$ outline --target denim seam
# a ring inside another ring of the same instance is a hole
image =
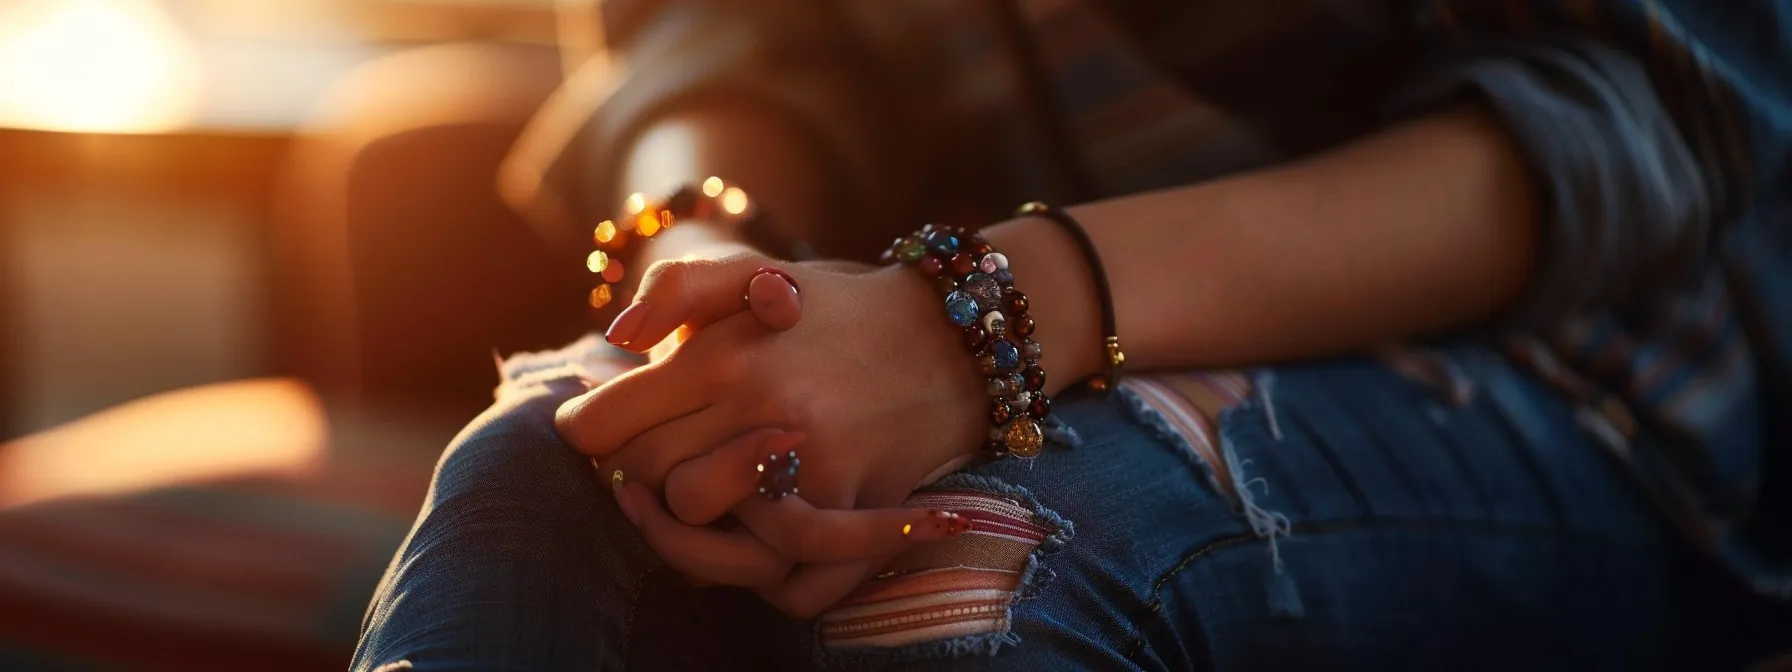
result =
[[[1043,565],[1043,557],[1058,550],[1074,537],[1074,525],[1038,502],[1029,490],[983,475],[960,472],[948,475],[916,492],[968,491],[1008,498],[1029,509],[1035,521],[1055,528],[1029,554],[1027,563],[1004,618],[1007,629],[999,632],[984,633],[884,649],[872,648],[843,651],[828,651],[817,633],[814,658],[818,665],[833,663],[872,667],[889,664],[981,654],[993,657],[1005,646],[1019,645],[1021,639],[1013,632],[1014,608],[1023,600],[1034,599],[1053,577],[1051,570]]]

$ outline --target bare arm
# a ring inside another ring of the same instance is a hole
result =
[[[1520,295],[1530,271],[1538,227],[1536,198],[1524,168],[1499,128],[1482,112],[1462,110],[1421,118],[1301,162],[1204,184],[1098,202],[1070,209],[1094,239],[1109,275],[1122,345],[1133,370],[1179,366],[1234,366],[1339,352],[1397,338],[1468,326],[1490,318]],[[985,235],[1015,263],[1018,286],[1029,295],[1056,388],[1100,371],[1099,308],[1086,264],[1069,237],[1045,220],[1025,219],[999,224]]]

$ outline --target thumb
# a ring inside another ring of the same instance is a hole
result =
[[[781,330],[791,328],[800,320],[801,306],[797,285],[787,272],[774,266],[772,260],[756,255],[738,255],[719,259],[691,259],[659,262],[648,269],[632,306],[619,314],[606,333],[606,341],[635,352],[645,352],[683,325],[696,329],[749,308],[769,328]]]

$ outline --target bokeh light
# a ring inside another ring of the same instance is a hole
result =
[[[199,99],[199,64],[193,46],[154,0],[12,0],[0,3],[0,126],[83,132],[150,133],[176,128],[191,117]]]
[[[721,199],[722,208],[730,215],[740,215],[746,211],[749,206],[748,198],[745,192],[737,187],[729,187],[722,192]]]
[[[721,194],[725,188],[725,184],[721,178],[715,176],[711,176],[704,181],[702,185],[702,191],[707,197],[714,198]]]

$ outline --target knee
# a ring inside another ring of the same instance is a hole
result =
[[[435,509],[473,506],[480,509],[496,507],[542,515],[591,514],[605,500],[589,459],[562,443],[555,431],[552,420],[558,404],[585,389],[576,380],[553,381],[508,396],[479,416],[453,440],[437,465],[429,507]]]

